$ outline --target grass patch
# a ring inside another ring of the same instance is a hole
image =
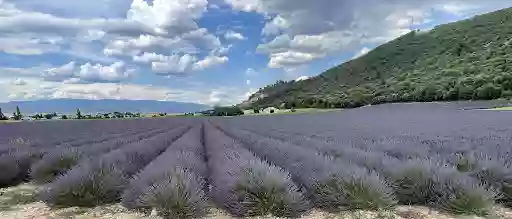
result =
[[[62,212],[60,212],[56,214],[60,217],[58,218],[74,218],[80,215],[82,215],[92,210],[90,208],[74,207],[75,208],[71,208],[60,210]]]
[[[505,107],[500,107],[488,109],[485,110],[498,111],[512,111],[512,106],[509,106]]]
[[[295,112],[292,112],[292,111],[288,109],[282,110],[277,110],[273,113],[259,112],[261,113],[253,113],[252,110],[245,110],[244,112],[245,114],[241,116],[260,116],[279,115],[285,115],[300,114],[311,113],[315,113],[332,112],[341,110],[339,109],[327,109],[307,108],[301,108],[299,109],[295,109]]]
[[[5,211],[9,210],[13,208],[17,205],[23,205],[33,203],[38,201],[36,191],[34,187],[26,185],[22,185],[24,186],[12,187],[8,189],[0,190],[0,211]]]

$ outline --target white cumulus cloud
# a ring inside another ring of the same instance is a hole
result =
[[[229,58],[225,56],[220,56],[222,57],[216,56],[208,56],[203,59],[199,61],[194,64],[194,70],[203,70],[207,68],[223,64],[229,61]]]
[[[296,81],[299,82],[297,81],[302,81],[307,80],[311,77],[308,76],[301,76],[296,79],[294,80]]]
[[[367,54],[367,53],[371,51],[372,50],[366,47],[363,47],[361,50],[356,53],[353,57],[353,59],[355,59]]]
[[[54,67],[46,69],[40,75],[44,80],[51,81],[73,83],[84,83],[91,82],[89,83],[100,82],[118,82],[129,79],[132,75],[132,70],[127,68],[124,62],[120,61],[114,63],[110,65],[103,65],[98,63],[92,64],[88,62],[82,65],[77,65],[77,63],[73,61],[68,63],[61,66]]]
[[[233,31],[234,30],[230,30],[228,31],[224,34],[224,38],[228,40],[246,40],[246,37],[244,36],[240,33]]]
[[[21,86],[27,85],[27,82],[24,80],[20,78],[18,78],[12,81],[11,82],[12,85]]]
[[[193,66],[197,59],[196,57],[191,55],[186,54],[182,56],[179,55],[165,56],[160,60],[153,62],[152,63],[152,70],[158,73],[159,74],[166,75],[181,74],[192,70]]]

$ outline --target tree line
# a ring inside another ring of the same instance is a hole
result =
[[[28,117],[35,120],[40,120],[44,119],[49,120],[58,118],[62,120],[75,119],[83,120],[81,119],[105,119],[136,118],[140,118],[142,113],[122,112],[104,113],[100,113],[95,115],[87,114],[82,114],[79,108],[74,116],[64,114],[59,116],[56,112],[50,113],[37,113]],[[0,120],[10,120],[8,119],[19,121],[26,117],[22,113],[19,107],[17,105],[16,110],[10,118],[4,115],[0,107]]]

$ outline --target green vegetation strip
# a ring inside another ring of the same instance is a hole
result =
[[[512,106],[507,106],[509,107],[501,107],[488,109],[486,110],[499,111],[512,111]]]

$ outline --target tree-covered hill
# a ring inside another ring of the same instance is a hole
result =
[[[390,102],[458,100],[512,98],[512,7],[458,22],[439,26],[427,32],[414,31],[378,47],[364,56],[347,62],[308,80],[287,82],[281,81],[261,89],[240,106],[246,107],[282,106],[291,107],[318,107],[322,108],[341,107],[355,107],[363,105]]]

